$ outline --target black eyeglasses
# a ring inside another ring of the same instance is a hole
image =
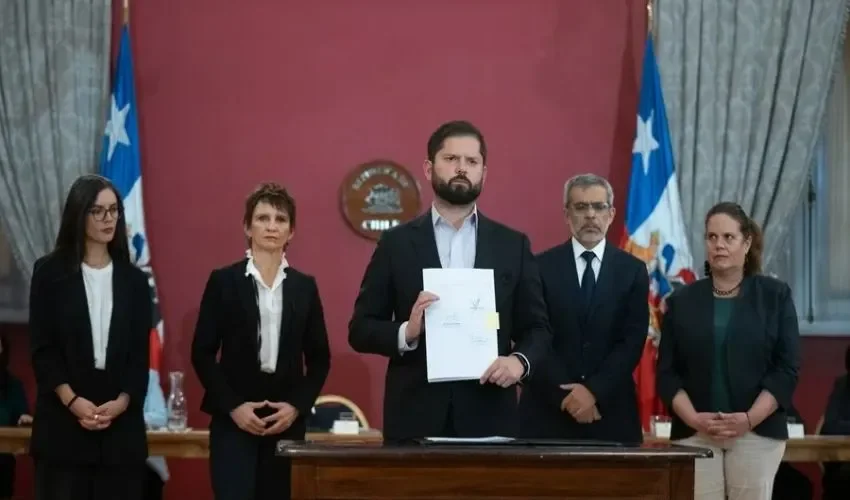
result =
[[[100,206],[94,206],[88,211],[93,217],[96,221],[103,221],[108,213],[112,219],[120,219],[120,214],[119,210],[117,206],[112,206],[107,208]]]

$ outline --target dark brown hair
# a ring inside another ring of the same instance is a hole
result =
[[[251,224],[255,209],[259,203],[264,202],[284,212],[288,215],[290,228],[294,229],[296,225],[296,204],[294,199],[285,188],[276,183],[268,182],[259,185],[246,199],[243,220],[243,224],[248,228]],[[247,242],[250,246],[250,237]]]
[[[125,218],[122,197],[111,181],[99,175],[90,174],[81,176],[74,181],[68,192],[61,217],[60,226],[55,245],[55,253],[67,259],[74,268],[78,268],[85,256],[86,222],[100,192],[106,189],[113,191],[117,201],[118,212],[113,239],[106,245],[112,260],[130,262],[130,256]]]
[[[429,138],[427,145],[427,156],[429,161],[434,162],[437,152],[442,149],[446,140],[452,137],[473,137],[479,142],[482,159],[486,165],[487,153],[487,147],[482,133],[476,126],[467,121],[460,120],[443,123]]]
[[[762,269],[763,239],[763,234],[758,224],[751,218],[746,213],[740,205],[732,202],[720,202],[712,207],[708,212],[705,219],[706,230],[709,220],[715,215],[724,214],[738,222],[739,228],[745,239],[750,239],[750,248],[745,258],[744,269],[744,275],[749,276],[761,273]],[[706,276],[710,276],[711,272],[709,262],[705,261],[705,272]]]

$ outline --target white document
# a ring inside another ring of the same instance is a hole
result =
[[[494,275],[492,269],[423,269],[423,289],[440,297],[425,310],[426,354],[428,381],[433,382],[468,380],[477,380],[498,357],[498,336],[499,320],[495,305]]]
[[[467,438],[436,437],[426,437],[424,441],[432,443],[446,443],[455,444],[459,443],[466,444],[497,443],[497,444],[514,442],[516,438],[497,436],[489,436],[491,437]]]

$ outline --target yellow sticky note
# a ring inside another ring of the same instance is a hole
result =
[[[494,329],[496,330],[500,328],[499,317],[498,312],[491,312],[487,314],[485,321],[486,327],[488,329]]]

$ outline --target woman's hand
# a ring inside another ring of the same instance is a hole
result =
[[[716,439],[732,439],[737,438],[750,431],[750,421],[746,413],[742,412],[728,414],[720,413],[716,414],[717,418],[713,420],[709,428],[709,434]]]
[[[690,427],[701,434],[712,436],[711,431],[712,427],[716,424],[719,414],[711,412],[699,412],[701,413],[696,413],[685,423]]]
[[[101,419],[100,415],[96,414],[91,418],[85,418],[79,420],[80,425],[84,428],[91,431],[96,431],[103,430],[107,428],[111,425],[111,420],[105,419]]]
[[[80,424],[85,429],[93,431],[103,430],[107,428],[111,425],[112,420],[116,418],[126,410],[129,403],[129,398],[126,394],[122,393],[114,400],[109,401],[99,406],[95,406],[92,402],[84,398],[77,397],[69,408],[72,412],[77,417]]]
[[[110,421],[122,414],[127,409],[129,402],[129,396],[122,392],[116,399],[107,402],[95,408],[95,414],[99,416],[99,420],[103,421],[106,420]]]
[[[17,424],[19,426],[26,426],[31,425],[33,421],[33,417],[32,416],[27,414],[24,414],[19,417]]]
[[[78,420],[90,419],[95,415],[97,407],[90,401],[82,397],[76,397],[68,408]]]

